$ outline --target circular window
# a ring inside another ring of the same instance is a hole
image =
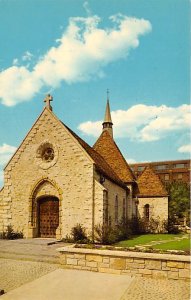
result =
[[[42,152],[42,159],[47,162],[49,162],[53,160],[54,158],[54,152],[53,148],[47,147],[49,148],[45,148]]]
[[[40,167],[44,169],[47,169],[55,164],[57,160],[58,155],[58,151],[56,147],[51,143],[48,141],[44,141],[38,148],[36,154],[37,161]]]

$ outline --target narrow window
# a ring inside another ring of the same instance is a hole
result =
[[[126,202],[124,197],[123,199],[123,221],[127,220],[126,219]]]
[[[145,219],[149,220],[149,212],[150,214],[149,209],[149,204],[146,204],[144,207],[144,215]]]
[[[108,192],[106,191],[104,191],[104,217],[103,215],[104,220],[104,224],[107,225],[108,225]]]
[[[118,196],[116,196],[115,201],[115,224],[118,225]]]

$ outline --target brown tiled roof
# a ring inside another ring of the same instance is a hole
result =
[[[159,177],[150,166],[147,166],[145,170],[143,172],[138,178],[137,182],[138,186],[138,193],[137,195],[142,197],[155,196],[166,196],[168,195],[166,190],[165,187],[161,181]]]
[[[95,163],[96,169],[104,175],[110,179],[114,182],[121,186],[121,187],[126,188],[126,186],[124,183],[117,175],[104,159],[104,158],[91,147],[75,133],[68,127],[62,122],[62,123],[74,137],[80,144],[88,154],[93,160]]]
[[[130,182],[134,181],[134,176],[131,170],[116,144],[108,132],[106,130],[102,132],[102,133],[93,147],[106,161],[108,163],[118,176],[123,182]]]

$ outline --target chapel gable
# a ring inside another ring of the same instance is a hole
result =
[[[168,195],[164,185],[157,174],[154,171],[149,165],[138,178],[137,183],[138,188],[137,191],[137,196],[142,196],[142,197],[146,196],[167,197]]]

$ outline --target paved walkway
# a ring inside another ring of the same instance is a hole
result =
[[[170,280],[157,280],[145,278],[137,278],[126,275],[119,275],[96,273],[84,271],[59,269],[59,255],[56,249],[67,244],[62,243],[47,245],[55,241],[50,239],[33,239],[27,240],[23,239],[14,241],[0,240],[0,289],[4,289],[6,294],[0,297],[3,300],[28,300],[32,299],[39,300],[50,299],[58,300],[62,299],[67,300],[108,300],[106,299],[115,300],[189,300],[189,282]]]
[[[18,260],[6,259],[2,258],[4,259],[0,259],[0,289],[3,289],[6,293],[19,287],[42,276],[59,268],[59,265],[39,262]]]
[[[53,244],[57,240],[53,239],[45,239],[38,238],[34,239],[29,239],[7,240],[0,240],[0,258],[6,258],[23,260],[34,261],[44,262],[55,263],[59,263],[59,254],[56,250],[57,248],[66,246],[68,244],[60,242],[59,243]]]
[[[157,280],[140,278],[136,278],[124,275],[120,275],[97,273],[85,271],[71,270],[58,269],[18,288],[0,297],[3,300],[61,300],[136,300],[189,300],[189,285],[188,283],[165,280]]]

